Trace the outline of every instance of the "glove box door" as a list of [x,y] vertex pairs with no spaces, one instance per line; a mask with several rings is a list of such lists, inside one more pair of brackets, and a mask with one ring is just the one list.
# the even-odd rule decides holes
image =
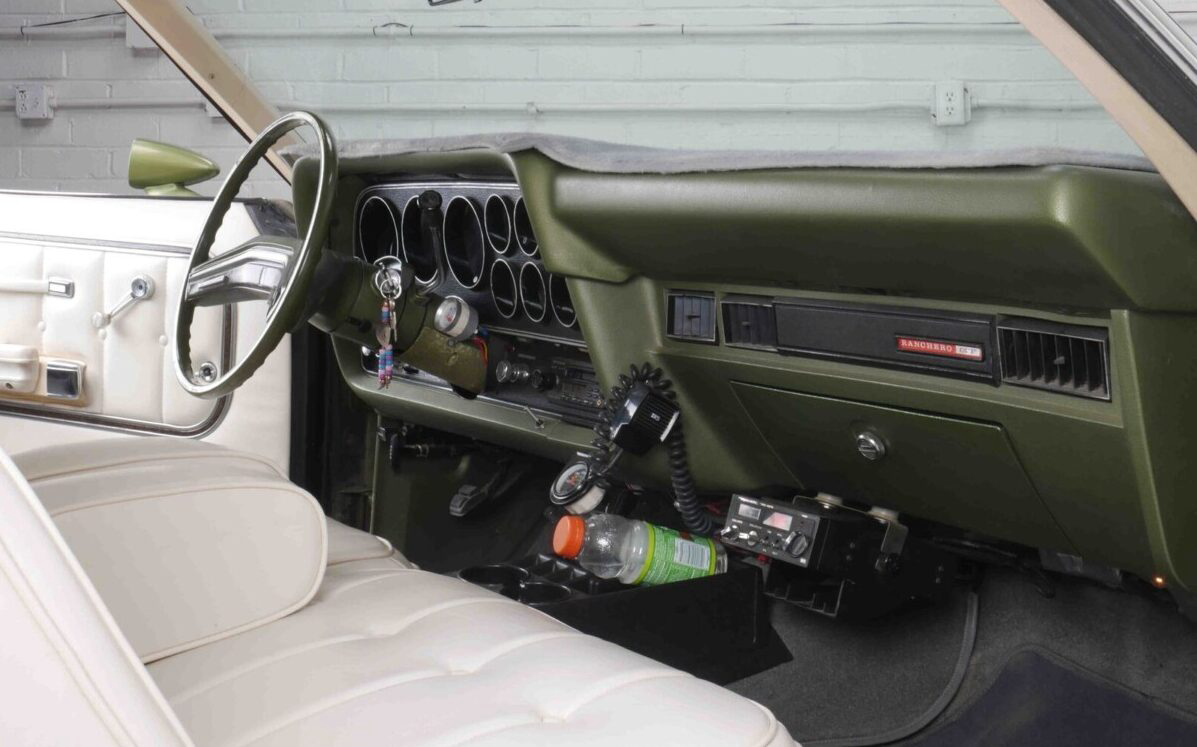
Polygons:
[[799,484],[811,489],[1033,546],[1074,551],[1021,465],[1005,429],[1001,425],[735,382],[732,387],[759,431]]

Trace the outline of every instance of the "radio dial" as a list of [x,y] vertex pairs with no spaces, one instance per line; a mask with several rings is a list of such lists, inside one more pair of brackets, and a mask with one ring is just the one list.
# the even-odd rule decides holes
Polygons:
[[498,363],[495,370],[496,379],[501,383],[508,384],[520,384],[526,382],[530,376],[530,371],[526,364],[512,362],[505,360]]
[[794,557],[798,557],[802,555],[809,546],[809,540],[804,534],[798,533],[787,544],[786,550]]

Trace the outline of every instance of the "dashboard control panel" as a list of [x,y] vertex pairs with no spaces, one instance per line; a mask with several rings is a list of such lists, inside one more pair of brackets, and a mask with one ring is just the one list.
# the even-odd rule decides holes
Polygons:
[[[366,188],[358,199],[354,252],[369,263],[390,255],[400,259],[414,271],[414,292],[434,293],[445,299],[437,318],[438,329],[448,334],[459,326],[468,331],[452,335],[462,344],[474,344],[483,350],[488,366],[487,386],[481,398],[528,409],[538,424],[540,415],[552,415],[579,426],[592,427],[602,407],[602,392],[586,349],[566,279],[545,270],[540,245],[518,186],[513,182],[439,181],[416,180],[382,183]],[[447,388],[446,382],[403,363],[400,358],[393,380]],[[362,349],[362,367],[369,373],[377,372],[377,352]],[[468,319],[469,324],[456,325],[457,319]]]
[[[492,334],[487,341],[488,357],[488,385],[480,398],[529,409],[536,413],[553,415],[568,423],[590,428],[596,423],[603,404],[603,392],[585,349],[563,343]],[[394,380],[446,388],[447,384],[438,378],[416,368],[399,364],[394,375]],[[362,368],[374,376],[377,371],[377,351],[362,348]]]
[[803,567],[809,567],[818,536],[821,519],[818,515],[802,511],[793,506],[742,495],[734,495],[732,499],[724,528],[719,532],[723,544]]
[[491,383],[487,391],[497,399],[560,415],[565,421],[589,427],[593,426],[603,405],[603,395],[592,365],[584,352],[578,349],[542,341],[506,337],[491,343]]

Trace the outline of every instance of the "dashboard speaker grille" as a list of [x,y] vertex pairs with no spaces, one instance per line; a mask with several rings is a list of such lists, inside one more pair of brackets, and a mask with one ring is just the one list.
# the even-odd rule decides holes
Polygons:
[[771,299],[765,298],[748,298],[740,297],[726,299],[722,304],[724,332],[726,342],[730,345],[745,346],[757,348],[773,349],[777,348],[776,318]]
[[668,298],[667,334],[671,337],[693,341],[712,343],[716,342],[715,298],[711,295],[671,292]]
[[1107,347],[1107,334],[1104,330],[1070,327],[1028,321],[1024,322],[1003,322],[998,329],[1002,377],[1002,382],[1109,401],[1111,396]]

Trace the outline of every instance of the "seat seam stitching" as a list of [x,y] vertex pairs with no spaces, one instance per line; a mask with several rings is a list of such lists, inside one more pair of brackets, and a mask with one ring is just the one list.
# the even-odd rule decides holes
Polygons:
[[114,457],[101,463],[84,465],[59,471],[36,473],[31,477],[25,477],[30,484],[50,479],[65,477],[140,464],[156,464],[160,462],[207,459],[241,459],[270,468],[272,472],[282,478],[283,476],[275,466],[266,459],[253,454],[225,449],[221,447],[213,447],[218,453],[175,453],[165,454],[158,458],[142,456],[127,458]]
[[[564,710],[561,716],[563,720],[570,718],[579,711],[591,705],[598,700],[614,692],[616,689],[658,679],[684,678],[693,676],[679,670],[671,670],[655,671],[639,670],[641,671],[622,676],[612,678],[610,684],[592,695],[588,695],[572,706]],[[631,674],[635,674],[635,678],[629,678]]]
[[[336,701],[286,720],[249,740],[235,743],[240,747],[257,742],[304,720],[362,698],[377,694],[388,689],[430,680],[456,676],[453,672],[435,673],[429,676],[413,678],[401,678],[397,681],[380,683],[375,687],[357,692],[345,699]],[[475,674],[483,668],[503,657],[518,650],[522,647],[516,647],[486,661],[469,674]],[[579,637],[587,637],[582,634],[576,634],[570,631],[561,635],[575,635]],[[683,672],[676,673],[685,676]]]
[[403,574],[411,573],[420,570],[415,568],[403,567],[397,567],[393,569],[375,569],[363,572],[371,577],[335,588],[322,595],[322,599],[334,599],[346,593],[378,581],[393,578]]
[[493,728],[487,731],[475,732],[461,737],[451,742],[444,743],[445,747],[457,747],[479,739],[491,737],[502,732],[534,725],[538,723],[543,723],[543,719],[535,718],[530,718],[527,720],[519,723],[509,724],[497,728]]
[[172,705],[179,705],[234,680],[267,666],[281,662],[294,656],[346,643],[397,636],[410,627],[440,612],[467,606],[472,603],[508,602],[504,598],[492,599],[477,599],[457,600],[452,604],[443,604],[417,616],[407,618],[400,627],[383,635],[354,634],[313,642],[307,645],[294,647],[271,657],[266,657],[233,672],[226,673],[223,678],[211,680],[206,686],[198,689],[194,687],[175,697],[170,698]]
[[149,500],[199,494],[209,492],[252,489],[259,490],[270,490],[301,495],[308,495],[305,491],[293,485],[281,485],[276,482],[254,482],[250,481],[189,488],[181,487],[167,491],[113,497],[80,504],[73,504],[47,512],[54,518],[79,511],[108,507]]

